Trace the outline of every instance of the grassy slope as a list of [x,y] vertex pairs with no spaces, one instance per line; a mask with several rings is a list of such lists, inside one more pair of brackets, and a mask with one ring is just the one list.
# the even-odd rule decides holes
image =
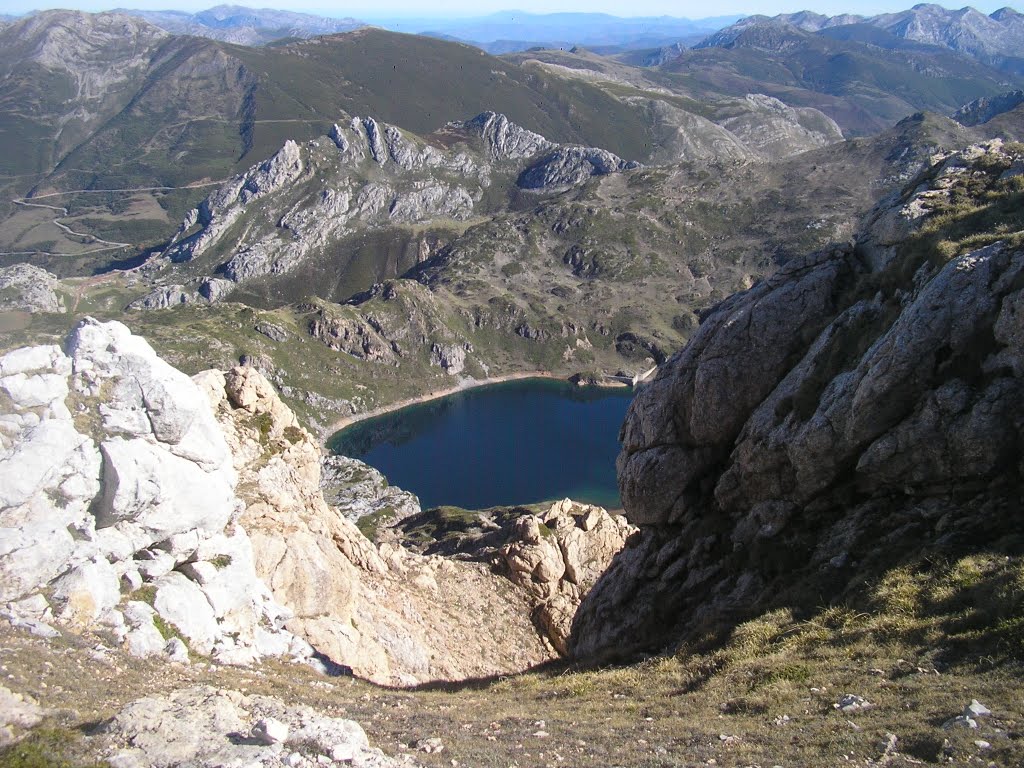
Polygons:
[[[685,766],[988,765],[1012,767],[1024,762],[1024,711],[1018,691],[1024,647],[1024,560],[1002,552],[1003,542],[995,542],[989,551],[952,562],[919,562],[876,577],[855,603],[826,608],[797,621],[784,609],[741,624],[720,645],[682,649],[629,666],[595,669],[555,666],[508,678],[423,686],[413,691],[387,690],[349,679],[325,680],[300,667],[270,662],[257,670],[208,667],[204,661],[188,666],[90,653],[98,638],[70,636],[50,643],[2,626],[6,685],[57,709],[46,730],[0,755],[3,768],[87,764],[91,759],[79,729],[109,717],[134,698],[198,684],[271,695],[362,723],[373,745],[393,755],[412,752],[423,766],[471,765],[483,768],[616,765],[625,768],[681,768]],[[943,724],[976,697],[993,711],[975,730],[943,730]],[[833,706],[845,692],[862,696],[873,706],[861,712],[841,713]],[[434,736],[441,738],[446,750],[435,755],[416,752],[414,742]]]
[[192,38],[174,38],[157,55],[158,62],[131,103],[63,161],[47,184],[60,188],[181,184],[209,177],[218,178],[270,156],[288,137],[301,141],[327,132],[333,123],[353,115],[371,116],[419,133],[430,133],[451,120],[465,120],[485,110],[503,111],[514,120],[555,140],[602,146],[629,158],[643,158],[650,137],[643,118],[597,87],[584,83],[566,83],[491,57],[470,46],[378,30],[365,30],[283,46],[251,48]]
[[774,51],[756,46],[757,40],[732,48],[707,48],[687,51],[661,68],[664,73],[688,78],[695,91],[742,95],[749,92],[764,92],[796,105],[817,107],[835,119],[850,136],[873,133],[914,111],[929,110],[948,114],[979,94],[992,95],[1006,90],[1007,75],[965,58],[937,49],[892,51],[864,45],[856,41],[833,40],[813,35],[796,34],[799,44]]

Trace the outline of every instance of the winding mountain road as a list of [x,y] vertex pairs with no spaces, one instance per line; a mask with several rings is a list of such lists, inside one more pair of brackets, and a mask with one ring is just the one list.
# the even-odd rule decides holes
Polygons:
[[42,251],[38,249],[25,251],[0,251],[0,256],[21,256],[42,255],[60,257],[76,257],[105,251],[118,250],[133,246],[133,244],[106,240],[95,235],[75,231],[60,221],[70,215],[67,207],[50,205],[33,201],[71,195],[151,192],[201,188],[222,185],[227,179],[208,182],[199,182],[178,187],[162,186],[131,188],[73,190],[48,193],[28,198],[12,198],[12,204],[29,208],[42,208],[60,212],[53,220],[53,224],[72,237],[82,238],[92,244],[101,245],[99,247],[74,253]]

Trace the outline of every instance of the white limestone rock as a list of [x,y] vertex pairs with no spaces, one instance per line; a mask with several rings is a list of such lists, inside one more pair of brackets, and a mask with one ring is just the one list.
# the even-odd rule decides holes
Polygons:
[[181,573],[171,572],[157,581],[154,607],[161,617],[175,626],[188,640],[191,647],[201,654],[209,655],[212,651],[219,634],[216,615],[213,609],[201,588]]
[[167,642],[155,625],[153,619],[157,612],[149,605],[140,601],[130,601],[124,607],[123,614],[127,623],[131,628],[127,633],[124,641],[127,649],[133,656],[144,657],[159,655],[163,650]]
[[253,725],[251,732],[252,737],[268,745],[286,742],[289,733],[289,729],[288,725],[274,718],[262,718]]
[[172,637],[166,643],[163,650],[169,661],[177,663],[185,664],[189,663],[190,659],[188,647],[180,638]]
[[222,530],[235,513],[237,507],[233,489],[233,473],[229,465],[214,473],[206,472],[194,462],[171,454],[149,440],[116,437],[102,443],[104,492],[97,517],[97,525],[104,526],[126,523],[154,543],[174,535],[197,529],[212,532]]
[[[395,768],[402,764],[370,748],[364,730],[355,722],[322,715],[309,707],[287,705],[276,699],[201,686],[178,690],[166,695],[140,699],[122,709],[105,729],[103,738],[108,745],[109,762],[119,765],[145,765],[157,768],[186,765],[202,768],[229,765],[285,766],[291,754],[300,748],[316,762],[319,757],[329,763],[338,758],[366,768]],[[251,733],[254,739],[239,739],[237,735]]]
[[98,558],[90,562],[83,563],[52,583],[53,598],[58,607],[61,620],[70,625],[83,627],[91,625],[116,606],[120,600],[120,580],[113,567],[104,559]]
[[33,313],[66,313],[64,298],[56,291],[59,284],[57,277],[41,268],[25,263],[0,269],[0,310],[18,310]]
[[41,721],[45,713],[43,709],[31,698],[11,691],[4,686],[0,686],[0,748],[4,747],[15,740],[16,733],[33,727]]
[[197,298],[196,293],[181,285],[168,286],[156,288],[144,296],[130,303],[127,308],[131,310],[146,310],[165,309],[171,307],[194,303]]

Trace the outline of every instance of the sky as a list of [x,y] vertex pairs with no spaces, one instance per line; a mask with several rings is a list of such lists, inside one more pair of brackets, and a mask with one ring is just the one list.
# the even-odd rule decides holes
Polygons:
[[[719,0],[713,4],[702,0],[447,0],[427,4],[420,0],[247,0],[234,0],[234,4],[256,7],[278,8],[335,17],[350,16],[369,20],[393,17],[428,17],[477,16],[501,10],[515,9],[535,13],[570,11],[602,12],[620,16],[652,16],[665,15],[694,18],[724,15],[761,13],[770,15],[801,10],[812,10],[823,13],[857,13],[866,15],[909,8],[918,0]],[[199,11],[229,0],[80,0],[0,0],[0,13],[20,14],[32,10],[56,7],[95,11],[121,7],[144,10],[166,10]],[[967,3],[939,3],[953,9],[968,4],[986,14],[1008,4],[1019,9],[1021,4],[1003,0]]]

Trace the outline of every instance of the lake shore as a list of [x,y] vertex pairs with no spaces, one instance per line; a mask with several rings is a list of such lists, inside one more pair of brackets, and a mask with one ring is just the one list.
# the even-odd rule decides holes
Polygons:
[[[482,379],[466,379],[451,387],[432,391],[423,395],[406,399],[362,413],[352,415],[332,422],[326,429],[322,441],[324,445],[337,432],[356,423],[390,413],[412,405],[425,403],[464,391],[490,385],[525,379],[542,379],[568,381],[568,378],[554,374],[549,371],[530,371],[513,373]],[[598,383],[585,385],[612,388],[625,387],[630,385],[623,383]]]

